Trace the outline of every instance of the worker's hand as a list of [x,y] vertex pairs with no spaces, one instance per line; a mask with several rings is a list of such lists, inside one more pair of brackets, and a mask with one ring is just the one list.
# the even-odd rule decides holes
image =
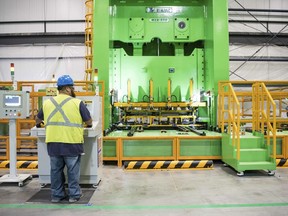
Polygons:
[[86,128],[92,128],[92,125],[86,125]]
[[41,122],[37,124],[36,123],[36,128],[39,128],[44,127],[44,122],[43,121]]

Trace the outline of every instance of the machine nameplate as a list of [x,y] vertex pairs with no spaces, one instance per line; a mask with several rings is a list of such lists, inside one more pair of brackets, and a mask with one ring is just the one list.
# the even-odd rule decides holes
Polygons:
[[169,18],[151,18],[148,20],[152,23],[165,23],[169,22]]
[[171,7],[147,7],[146,10],[147,13],[173,13],[173,8]]

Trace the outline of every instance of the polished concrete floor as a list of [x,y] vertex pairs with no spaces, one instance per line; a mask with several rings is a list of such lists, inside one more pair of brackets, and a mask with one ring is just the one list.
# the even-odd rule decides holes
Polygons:
[[[37,177],[22,187],[16,185],[0,185],[0,215],[3,216],[32,216],[36,215],[51,216],[57,215],[65,216],[71,215],[86,216],[90,215],[145,216],[178,216],[194,215],[197,216],[215,215],[244,216],[284,216],[288,215],[288,168],[277,168],[275,176],[269,176],[263,171],[252,171],[246,172],[244,177],[238,177],[234,171],[229,167],[225,167],[220,163],[215,163],[213,169],[209,170],[164,170],[142,171],[127,171],[112,165],[105,165],[102,170],[102,180],[91,199],[89,204],[43,204],[25,203],[29,198],[41,189]],[[18,173],[24,172],[34,174],[38,173],[34,171],[19,171]],[[0,174],[10,173],[9,171],[1,170]]]

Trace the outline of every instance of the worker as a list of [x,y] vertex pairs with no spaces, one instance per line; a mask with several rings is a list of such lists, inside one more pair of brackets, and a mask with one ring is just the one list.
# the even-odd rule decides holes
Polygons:
[[[48,154],[50,157],[50,164],[51,168],[50,172],[51,184],[51,203],[57,203],[64,199],[68,199],[70,203],[77,202],[83,195],[79,184],[80,176],[80,164],[81,156],[84,152],[83,145],[84,141],[83,132],[83,121],[87,127],[92,127],[92,123],[91,114],[83,102],[79,99],[75,98],[74,85],[73,79],[68,75],[62,75],[57,81],[57,88],[60,93],[56,96],[44,101],[42,109],[39,112],[36,117],[36,127],[40,127],[42,123],[45,125],[46,133],[46,139]],[[68,193],[65,192],[65,182],[64,167],[67,166],[68,188]]]

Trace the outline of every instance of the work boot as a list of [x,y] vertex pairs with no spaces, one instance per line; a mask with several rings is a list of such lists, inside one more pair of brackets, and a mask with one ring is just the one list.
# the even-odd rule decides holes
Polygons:
[[64,197],[60,198],[52,198],[51,201],[53,203],[58,203],[67,198],[66,197],[65,195]]
[[69,203],[74,203],[78,201],[84,196],[83,193],[79,196],[81,197],[75,198],[69,198]]

